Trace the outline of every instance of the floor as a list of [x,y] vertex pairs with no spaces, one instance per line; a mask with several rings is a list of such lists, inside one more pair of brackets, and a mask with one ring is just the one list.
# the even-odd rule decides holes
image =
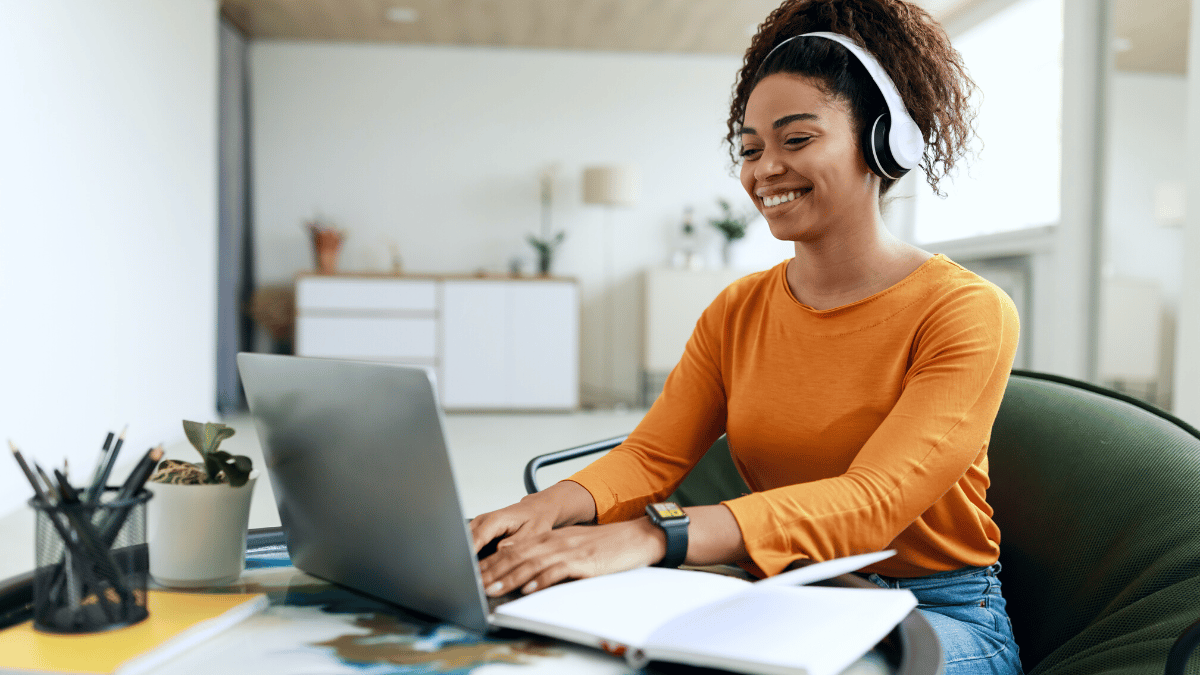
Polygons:
[[[534,456],[626,433],[634,428],[646,411],[634,409],[535,414],[450,413],[445,422],[452,463],[459,486],[465,514],[470,517],[513,503],[525,494],[522,475],[525,464]],[[0,580],[33,569],[33,516],[27,507],[0,516],[0,541],[6,542],[4,555],[0,556]],[[244,416],[223,420],[238,431],[221,447],[233,453],[248,455],[258,467],[263,466],[261,447],[251,418]],[[279,520],[270,481],[264,478],[256,483],[250,519],[250,528],[277,526]],[[539,473],[539,482],[544,486],[569,475],[590,460],[582,459],[548,468]],[[167,456],[192,461],[198,457],[185,440],[166,448]],[[118,467],[113,474],[124,475],[130,467]]]

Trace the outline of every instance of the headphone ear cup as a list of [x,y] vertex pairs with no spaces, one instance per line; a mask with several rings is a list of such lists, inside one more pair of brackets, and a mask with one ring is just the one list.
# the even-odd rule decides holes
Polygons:
[[897,179],[908,172],[897,163],[892,154],[889,139],[891,125],[890,114],[885,112],[877,117],[873,123],[865,128],[861,145],[863,149],[864,158],[870,170],[882,178]]

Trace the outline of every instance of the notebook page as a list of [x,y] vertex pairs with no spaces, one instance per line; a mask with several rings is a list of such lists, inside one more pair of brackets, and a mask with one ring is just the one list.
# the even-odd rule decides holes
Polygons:
[[[754,586],[740,579],[705,572],[649,567],[561,584],[532,594],[498,607],[494,614],[496,625],[535,631],[586,644],[597,644],[601,640],[629,646],[641,645],[654,630],[675,616],[734,595]],[[592,636],[595,640],[586,640],[583,636]],[[531,628],[535,625],[546,629]]]
[[918,604],[910,591],[900,590],[778,586],[761,588],[756,585],[745,592],[677,617],[665,624],[647,639],[644,649],[647,658],[747,672],[777,674],[836,675],[868,651],[892,630]]
[[895,550],[887,550],[879,552],[856,555],[806,565],[796,569],[763,579],[756,583],[761,586],[782,585],[797,586],[834,578],[843,574],[850,573],[895,555]]

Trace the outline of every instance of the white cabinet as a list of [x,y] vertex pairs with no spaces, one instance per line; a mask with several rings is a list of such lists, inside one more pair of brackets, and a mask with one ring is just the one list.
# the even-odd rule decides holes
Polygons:
[[303,276],[297,283],[297,326],[296,349],[299,355],[384,361],[430,367],[435,371],[443,407],[450,409],[496,410],[505,409],[575,409],[579,401],[579,304],[577,283],[567,279],[374,278]]
[[445,364],[444,401],[447,408],[573,408],[578,406],[579,312],[577,287],[573,282],[467,281],[445,281],[443,292]]

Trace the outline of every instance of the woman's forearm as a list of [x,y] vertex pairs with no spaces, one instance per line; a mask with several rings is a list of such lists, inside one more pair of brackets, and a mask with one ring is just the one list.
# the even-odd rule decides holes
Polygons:
[[557,506],[558,512],[554,523],[554,527],[588,523],[595,521],[597,513],[594,499],[589,491],[581,485],[572,481],[564,480],[536,493],[526,496],[521,500],[548,500]]
[[[690,507],[684,509],[690,518],[688,550],[686,564],[698,566],[742,562],[750,559],[744,544],[740,528],[731,511],[723,505]],[[538,493],[526,496],[523,500],[547,500],[556,505],[557,511],[554,527],[595,522],[596,514],[595,501],[587,489],[572,481],[564,480],[549,487]],[[665,534],[650,522],[648,518],[643,518],[640,527],[657,543],[651,544],[659,560],[665,552]]]
[[719,505],[689,507],[684,509],[690,518],[688,548],[686,564],[699,566],[742,562],[750,560],[740,527],[732,512],[725,505]]

